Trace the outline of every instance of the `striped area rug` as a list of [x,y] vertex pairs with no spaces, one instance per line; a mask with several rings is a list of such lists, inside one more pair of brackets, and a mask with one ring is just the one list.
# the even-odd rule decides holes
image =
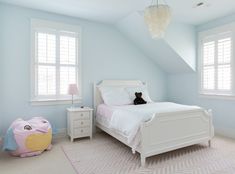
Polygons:
[[140,167],[140,157],[138,153],[134,155],[131,153],[131,149],[105,133],[99,133],[92,140],[86,139],[79,140],[69,145],[62,146],[62,148],[69,161],[70,161],[77,173],[82,174],[235,174],[235,141],[219,137],[215,137],[212,142],[212,147],[210,148],[205,144],[195,145],[148,158],[146,162],[146,167]]

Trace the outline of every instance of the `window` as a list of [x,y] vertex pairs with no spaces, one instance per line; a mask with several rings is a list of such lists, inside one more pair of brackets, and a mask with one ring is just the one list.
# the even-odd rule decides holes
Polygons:
[[199,57],[200,87],[200,91],[202,94],[215,95],[220,95],[233,96],[235,95],[234,91],[234,82],[235,78],[234,73],[234,64],[233,49],[234,31],[233,27],[224,27],[218,28],[213,30],[200,33],[199,38],[199,51],[200,59]]
[[[67,95],[67,89],[69,84],[77,84],[81,94],[81,81],[80,77],[81,73],[80,63],[80,38],[80,28],[76,26],[51,22],[47,21],[37,20],[33,19],[31,23],[32,39],[32,69],[32,101],[63,101],[70,100],[71,96]],[[77,99],[81,99],[81,96],[77,96],[76,100]]]

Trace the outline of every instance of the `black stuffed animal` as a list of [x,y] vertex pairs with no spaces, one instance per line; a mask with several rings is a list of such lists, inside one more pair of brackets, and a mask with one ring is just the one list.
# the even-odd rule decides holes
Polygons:
[[142,93],[141,92],[137,93],[139,92],[135,92],[136,99],[135,97],[134,101],[134,105],[146,104],[147,103],[142,97]]

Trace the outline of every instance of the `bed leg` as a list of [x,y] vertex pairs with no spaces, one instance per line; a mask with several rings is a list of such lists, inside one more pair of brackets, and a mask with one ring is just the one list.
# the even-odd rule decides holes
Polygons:
[[211,140],[208,141],[208,146],[211,147]]
[[144,167],[145,167],[146,161],[146,157],[141,155],[141,166]]

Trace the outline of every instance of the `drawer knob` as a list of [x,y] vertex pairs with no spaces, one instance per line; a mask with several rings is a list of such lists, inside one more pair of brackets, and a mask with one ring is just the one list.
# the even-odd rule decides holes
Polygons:
[[83,132],[83,130],[80,131]]
[[80,123],[83,125],[83,122]]

